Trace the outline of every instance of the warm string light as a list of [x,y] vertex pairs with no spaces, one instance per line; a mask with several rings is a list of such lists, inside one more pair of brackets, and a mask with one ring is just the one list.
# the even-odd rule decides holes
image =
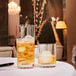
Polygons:
[[37,18],[36,21],[37,22],[38,22]]
[[35,9],[36,5],[35,7],[36,0],[32,0],[33,4],[34,12],[34,25],[36,25],[35,20],[35,12],[37,11]]
[[19,14],[21,10],[20,6],[19,6],[13,1],[11,1],[8,5],[8,13],[11,15]]
[[[33,7],[34,11],[34,22],[36,33],[35,32],[36,36],[38,32],[41,24],[42,24],[43,15],[44,13],[44,9],[46,2],[46,0],[43,0],[42,5],[41,2],[41,0],[32,0]],[[40,3],[41,5],[40,7]]]
[[38,6],[40,4],[37,3],[36,5]]
[[36,10],[38,10],[38,7],[36,7]]
[[38,18],[38,15],[36,15],[36,18]]
[[41,10],[40,10],[39,14],[41,14],[40,20],[39,22],[40,26],[42,21],[44,11],[45,3],[46,5],[46,0],[44,0],[42,4]]
[[[34,4],[34,24],[37,24],[36,21],[37,23],[36,19],[40,19],[39,20],[39,25],[41,25],[42,20],[44,11],[45,3],[46,5],[46,0],[43,0],[43,1],[40,11],[39,10],[38,6],[39,8],[39,4],[40,0],[32,0]],[[39,17],[40,18],[38,18],[38,17]]]
[[36,15],[36,19],[38,19],[39,15],[38,16],[39,10],[39,6],[40,0],[36,1],[36,8],[35,8],[37,13],[35,13]]

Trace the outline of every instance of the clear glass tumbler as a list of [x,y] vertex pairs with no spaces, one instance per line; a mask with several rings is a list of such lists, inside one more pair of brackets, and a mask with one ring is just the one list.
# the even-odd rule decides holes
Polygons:
[[34,34],[35,36],[34,31],[35,33],[34,29],[34,25],[30,25],[30,29],[27,29],[28,33],[28,34],[25,35],[20,37],[21,38],[17,38],[17,43],[16,41],[17,45],[17,64],[19,68],[29,68],[33,67],[34,63],[34,51],[35,47],[34,40]]
[[46,66],[44,67],[51,66],[55,66],[56,62],[56,44],[39,44],[40,48],[39,46],[39,53],[38,62],[39,66]]

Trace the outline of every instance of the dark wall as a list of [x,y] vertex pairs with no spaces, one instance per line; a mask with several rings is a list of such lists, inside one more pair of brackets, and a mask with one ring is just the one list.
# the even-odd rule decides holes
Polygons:
[[51,17],[58,17],[62,19],[63,19],[63,0],[47,0],[47,2],[44,13],[44,18]]
[[32,0],[20,0],[21,12],[22,15],[25,16],[33,16],[33,11],[32,4]]
[[[68,61],[71,62],[72,62],[72,54],[73,56],[72,51],[74,44],[76,47],[76,0],[66,0],[66,7],[65,18],[67,22],[67,25],[68,29],[67,27],[68,32],[67,39],[67,53]],[[76,51],[76,50],[75,49],[75,51]],[[76,64],[75,65],[76,67]]]
[[8,0],[0,0],[0,46],[2,46],[3,44],[3,46],[8,44]]

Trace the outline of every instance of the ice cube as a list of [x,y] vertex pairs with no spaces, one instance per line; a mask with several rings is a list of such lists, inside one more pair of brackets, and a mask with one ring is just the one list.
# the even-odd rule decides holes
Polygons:
[[46,50],[47,51],[42,51],[42,54],[40,55],[47,56],[51,56],[52,55],[50,51]]
[[19,52],[23,52],[27,49],[25,47],[19,47]]
[[34,37],[33,37],[30,35],[27,35],[21,40],[25,42],[25,41],[29,42],[33,42],[34,44]]
[[51,55],[50,51],[46,51],[48,50],[44,51],[39,55],[39,62],[42,63],[50,63],[52,60],[52,53]]

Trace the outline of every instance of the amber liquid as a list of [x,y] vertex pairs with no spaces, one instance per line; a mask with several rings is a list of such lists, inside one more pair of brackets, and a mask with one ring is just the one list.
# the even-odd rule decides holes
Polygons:
[[46,58],[45,59],[43,55],[42,57],[39,57],[39,59],[38,63],[41,64],[50,64],[48,65],[52,64],[56,64],[56,56],[50,56]]
[[34,64],[34,46],[35,48],[34,43],[30,42],[26,42],[24,43],[17,43],[17,63],[21,65],[27,65]]

